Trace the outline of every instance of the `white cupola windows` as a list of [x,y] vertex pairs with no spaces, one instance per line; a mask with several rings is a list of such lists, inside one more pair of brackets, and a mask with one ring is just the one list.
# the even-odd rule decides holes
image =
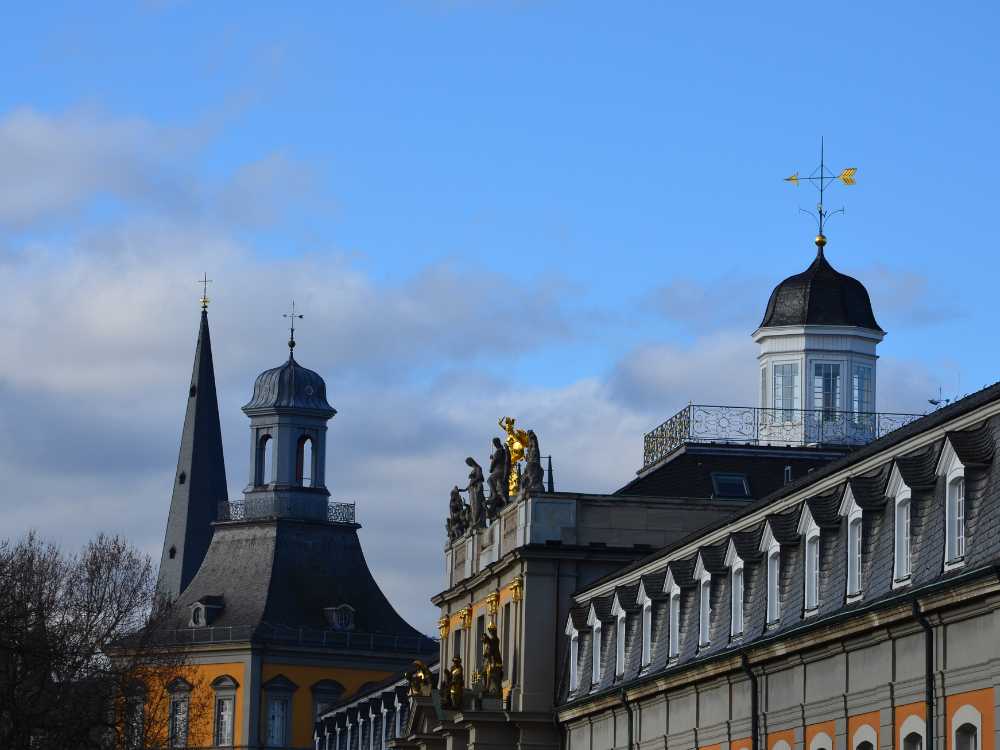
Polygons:
[[848,486],[838,514],[846,520],[846,595],[848,600],[859,597],[862,592],[861,578],[862,570],[862,535],[863,531],[862,520],[862,511],[855,499],[852,489]]
[[937,469],[937,475],[943,479],[945,488],[945,557],[944,562],[946,569],[962,566],[966,551],[966,490],[965,467],[955,451],[950,439],[945,442]]
[[727,551],[725,563],[729,569],[730,589],[730,610],[731,614],[730,631],[731,638],[742,635],[744,628],[744,607],[745,603],[744,592],[744,565],[743,561],[736,552],[735,544],[730,540]]
[[709,645],[711,633],[711,574],[706,568],[701,555],[699,554],[695,563],[694,576],[698,586],[698,605],[699,609],[698,626],[698,645],[700,649]]
[[637,597],[637,604],[640,608],[641,616],[640,630],[641,646],[640,665],[641,669],[645,669],[651,664],[652,658],[652,601],[646,593],[645,586],[645,582],[641,582],[639,586]]
[[894,587],[905,585],[910,582],[912,562],[911,535],[911,505],[912,493],[910,488],[903,480],[897,463],[893,468],[889,483],[887,495],[892,501],[894,551],[893,558],[894,574],[893,572]]

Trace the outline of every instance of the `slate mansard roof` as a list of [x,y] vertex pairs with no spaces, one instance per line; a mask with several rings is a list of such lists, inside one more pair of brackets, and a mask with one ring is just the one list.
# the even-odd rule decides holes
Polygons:
[[820,250],[812,264],[803,272],[785,279],[772,292],[760,327],[813,325],[853,326],[882,331],[875,318],[868,292],[861,282],[834,269]]
[[289,359],[280,366],[262,372],[255,381],[252,399],[243,407],[243,412],[250,413],[258,410],[289,409],[305,410],[332,416],[337,412],[327,401],[325,381],[319,374],[298,364],[290,353]]
[[[1000,387],[999,383],[936,412],[817,471],[741,511],[588,586],[574,595],[572,625],[579,633],[578,688],[568,690],[568,670],[562,675],[560,701],[567,705],[651,677],[699,663],[863,611],[887,606],[963,577],[994,575],[1000,568],[1000,472],[994,454],[1000,438]],[[651,665],[642,667],[640,620],[630,612],[627,619],[624,676],[615,675],[615,633],[602,633],[600,684],[592,685],[590,665],[595,646],[589,628],[579,615],[592,607],[601,612],[619,593],[630,589],[639,580],[660,586],[667,569],[680,586],[679,637],[676,657],[669,652],[670,604],[662,595],[653,597]],[[945,566],[945,517],[947,481],[938,462],[949,444],[965,469],[965,557],[959,567]],[[886,495],[894,468],[910,489],[911,575],[897,582],[894,569],[895,506]],[[849,491],[862,512],[861,596],[847,596],[847,519],[840,514]],[[819,528],[820,552],[818,608],[805,612],[804,550],[799,523],[807,511]],[[720,569],[718,555],[731,541],[743,563],[743,633],[730,634],[732,597],[728,569]],[[767,623],[766,556],[759,553],[765,528],[780,545],[780,615],[776,623]],[[699,591],[685,575],[700,554],[711,577],[709,643],[699,643]]]

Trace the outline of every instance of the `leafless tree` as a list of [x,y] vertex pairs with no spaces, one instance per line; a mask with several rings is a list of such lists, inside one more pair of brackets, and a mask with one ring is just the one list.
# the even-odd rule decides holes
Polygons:
[[[154,748],[168,745],[169,684],[179,677],[191,684],[197,682],[186,666],[183,651],[168,648],[162,635],[166,608],[158,602],[154,569],[149,558],[118,537],[98,536],[78,554],[67,554],[31,533],[19,541],[0,540],[0,747],[12,750]],[[187,712],[203,709],[190,705]]]

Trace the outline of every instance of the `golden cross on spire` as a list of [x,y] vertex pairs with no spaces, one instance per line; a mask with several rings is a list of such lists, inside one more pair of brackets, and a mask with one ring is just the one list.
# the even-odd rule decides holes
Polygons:
[[295,346],[295,341],[294,337],[295,331],[295,319],[304,319],[304,316],[296,312],[296,308],[294,300],[292,300],[290,312],[282,314],[284,318],[290,319],[290,337],[288,343],[290,351],[290,357]]
[[826,168],[825,164],[824,141],[821,136],[821,155],[820,164],[808,177],[800,177],[798,171],[784,180],[798,186],[800,181],[808,181],[819,190],[819,199],[815,213],[801,208],[798,210],[811,216],[816,220],[818,227],[818,234],[815,241],[821,255],[826,242],[824,232],[826,221],[834,215],[844,213],[844,207],[830,212],[825,208],[824,199],[824,194],[829,184],[838,181],[847,186],[851,186],[856,184],[857,167],[848,167],[835,174]]
[[196,282],[203,286],[203,293],[200,301],[202,310],[206,310],[210,301],[207,295],[208,284],[213,282],[207,278],[207,273],[205,273],[202,278]]

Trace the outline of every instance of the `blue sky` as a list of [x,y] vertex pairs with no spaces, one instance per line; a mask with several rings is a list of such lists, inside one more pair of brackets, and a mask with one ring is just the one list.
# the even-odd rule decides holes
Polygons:
[[[393,550],[417,517],[436,536],[448,488],[461,477],[470,439],[485,453],[497,412],[511,410],[535,426],[572,489],[607,490],[624,483],[637,466],[641,433],[688,401],[752,399],[753,350],[748,342],[772,285],[811,262],[813,227],[797,210],[816,201],[809,186],[791,187],[780,178],[814,169],[822,135],[831,167],[858,166],[858,186],[833,188],[828,205],[847,209],[829,225],[829,259],[867,284],[883,328],[880,407],[923,412],[927,396],[970,392],[1000,377],[1000,356],[991,341],[999,263],[992,239],[998,65],[995,3],[711,4],[401,0],[394,2],[288,4],[164,2],[18,5],[7,10],[0,68],[0,261],[12,287],[0,309],[9,323],[0,341],[11,357],[0,371],[0,417],[46,414],[46,429],[7,446],[6,474],[32,477],[24,493],[38,504],[7,519],[6,535],[34,526],[72,543],[105,526],[131,535],[151,551],[159,545],[175,455],[195,322],[196,279],[206,269],[214,280],[212,312],[232,496],[243,486],[245,423],[239,410],[255,374],[282,357],[282,310],[294,295],[306,313],[299,351],[330,383],[345,451],[331,457],[331,475],[371,510],[365,532],[373,567],[408,616],[431,623],[426,597],[438,589],[436,559],[418,597],[395,572]],[[54,521],[82,505],[94,511],[83,525]],[[388,461],[399,470],[395,483],[372,479]],[[43,372],[24,373],[26,356]],[[400,487],[420,487],[401,503]],[[51,464],[52,440],[63,460]]]

